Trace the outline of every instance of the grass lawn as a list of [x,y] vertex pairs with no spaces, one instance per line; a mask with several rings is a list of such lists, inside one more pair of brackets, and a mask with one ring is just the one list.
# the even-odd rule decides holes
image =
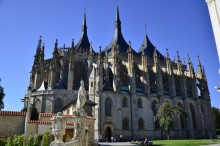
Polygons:
[[209,139],[192,139],[190,140],[154,140],[153,143],[154,146],[168,146],[172,145],[175,146],[173,145],[178,146],[197,146],[206,145],[220,143],[220,140],[215,140],[215,142],[213,142]]

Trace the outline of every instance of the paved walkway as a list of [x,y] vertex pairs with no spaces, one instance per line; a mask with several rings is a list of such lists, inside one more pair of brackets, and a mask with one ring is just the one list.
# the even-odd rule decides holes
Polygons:
[[131,144],[129,143],[131,142],[100,142],[102,143],[98,143],[102,146],[137,146],[139,145]]

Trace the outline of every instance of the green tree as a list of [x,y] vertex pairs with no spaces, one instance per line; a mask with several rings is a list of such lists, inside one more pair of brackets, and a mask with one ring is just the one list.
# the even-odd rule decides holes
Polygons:
[[164,102],[163,104],[159,105],[157,105],[157,112],[156,117],[159,119],[160,127],[167,132],[167,139],[169,139],[170,135],[170,130],[172,126],[172,122],[174,115],[178,114],[182,114],[184,113],[182,109],[178,107],[173,106],[168,102]]
[[49,141],[50,136],[50,132],[49,131],[45,131],[43,137],[42,142],[42,146],[49,146],[50,144],[50,139]]
[[217,107],[212,107],[212,113],[216,127],[216,129],[220,129],[220,121],[219,123],[220,119],[220,109],[216,108]]
[[[0,112],[3,108],[4,110],[4,104],[3,99],[5,95],[4,90],[4,89],[0,84]],[[1,78],[0,81],[1,83]]]

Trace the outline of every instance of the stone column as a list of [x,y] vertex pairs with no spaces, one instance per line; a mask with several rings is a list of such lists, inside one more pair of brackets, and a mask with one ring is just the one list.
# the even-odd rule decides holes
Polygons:
[[66,125],[66,118],[62,116],[62,114],[60,111],[58,114],[57,112],[57,116],[54,116],[50,119],[52,123],[52,134],[54,135],[55,139],[53,142],[51,142],[50,146],[63,146],[65,145],[63,141],[63,137],[65,133]]

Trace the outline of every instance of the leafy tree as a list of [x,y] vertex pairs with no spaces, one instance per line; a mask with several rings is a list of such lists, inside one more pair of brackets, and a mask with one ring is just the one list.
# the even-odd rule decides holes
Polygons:
[[49,146],[50,144],[50,139],[49,141],[50,136],[50,132],[49,131],[45,131],[43,137],[42,142],[42,146]]
[[27,145],[25,146],[35,146],[33,145],[34,141],[34,137],[31,135],[30,134],[28,138]]
[[216,128],[216,129],[220,129],[220,121],[219,123],[220,119],[220,109],[216,108],[217,107],[212,107],[212,114],[215,122]]
[[[4,89],[0,84],[0,112],[3,108],[4,110],[4,104],[3,99],[5,95],[4,90]],[[0,81],[1,83],[1,78]]]
[[164,102],[163,104],[159,105],[157,105],[157,112],[156,117],[159,119],[160,127],[166,131],[167,133],[168,138],[167,136],[168,140],[170,136],[170,130],[172,126],[172,122],[174,115],[178,114],[182,114],[184,113],[182,109],[181,108],[172,106],[169,102]]

